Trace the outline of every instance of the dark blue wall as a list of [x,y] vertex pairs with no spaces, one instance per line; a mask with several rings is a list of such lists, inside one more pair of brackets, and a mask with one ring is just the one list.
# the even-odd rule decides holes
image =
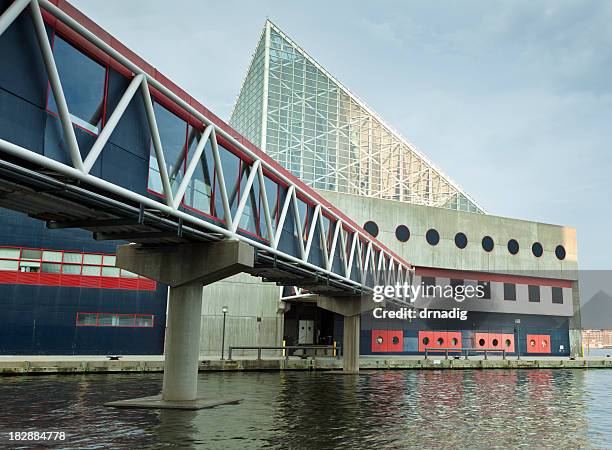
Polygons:
[[[134,290],[0,284],[0,354],[163,354],[167,287],[158,283],[158,289],[154,291]],[[0,210],[0,246],[19,246],[69,250],[85,252],[101,252],[114,253],[116,242],[93,242],[91,234],[80,230],[46,230],[44,223],[7,210]],[[100,327],[76,327],[76,312],[94,312],[154,315],[154,327],[148,328]]]
[[[158,284],[158,291],[151,291],[20,285],[0,285],[0,354],[161,354],[163,350],[166,304],[166,287]],[[27,8],[0,38],[0,137],[4,139],[60,161],[68,162],[67,153],[63,150],[62,135],[58,119],[46,111],[48,84],[46,73],[33,29],[29,9]],[[149,139],[141,98],[136,96],[112,135],[101,157],[92,170],[92,174],[104,177],[108,180],[141,193],[146,193],[149,151]],[[90,234],[80,230],[47,230],[44,223],[0,208],[0,246],[16,246],[94,252],[114,253],[117,242],[94,242]],[[89,312],[154,314],[156,325],[152,328],[75,327],[77,312]],[[110,69],[108,91],[108,108],[112,112],[129,81]],[[86,155],[95,137],[76,126],[75,131],[82,153]],[[0,14],[12,1],[0,0]]]

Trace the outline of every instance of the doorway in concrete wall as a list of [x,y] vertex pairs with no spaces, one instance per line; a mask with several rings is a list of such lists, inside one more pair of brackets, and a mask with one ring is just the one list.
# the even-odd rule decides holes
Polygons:
[[[287,302],[289,309],[285,312],[284,321],[284,329],[283,338],[287,346],[333,345],[334,327],[334,314],[331,312],[318,307],[315,303],[299,302]],[[298,350],[296,354],[307,356],[314,353],[313,349],[305,350]],[[317,354],[323,355],[324,351],[319,351]]]

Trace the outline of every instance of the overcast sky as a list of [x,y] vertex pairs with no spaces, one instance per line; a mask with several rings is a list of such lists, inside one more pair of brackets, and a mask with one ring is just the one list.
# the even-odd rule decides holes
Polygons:
[[72,0],[82,11],[222,118],[227,119],[267,16],[272,21],[414,144],[492,214],[577,227],[580,265],[584,268],[612,269],[612,68],[612,1],[410,1],[267,1],[109,0],[101,1]]

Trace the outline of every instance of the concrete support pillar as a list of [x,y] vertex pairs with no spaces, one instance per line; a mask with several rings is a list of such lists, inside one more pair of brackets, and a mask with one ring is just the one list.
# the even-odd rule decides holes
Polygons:
[[352,316],[345,316],[344,319],[343,344],[343,371],[346,373],[355,373],[359,372],[360,328],[360,315],[356,315]]
[[136,244],[122,245],[117,248],[116,266],[158,281],[170,286],[168,307],[163,386],[161,395],[108,403],[109,406],[196,409],[238,401],[236,399],[206,400],[198,397],[197,388],[202,306],[203,286],[243,272],[247,272],[254,267],[254,248],[246,243],[238,241],[222,241],[214,243],[189,244],[160,247],[148,247]]
[[197,400],[197,385],[201,320],[203,284],[199,281],[195,281],[186,284],[170,288],[167,323],[165,366],[163,379],[162,400],[169,401],[184,401]]

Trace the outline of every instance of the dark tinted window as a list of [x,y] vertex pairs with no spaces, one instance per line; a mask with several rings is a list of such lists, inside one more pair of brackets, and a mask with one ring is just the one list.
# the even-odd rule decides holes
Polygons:
[[484,295],[479,298],[486,299],[491,299],[491,291],[490,282],[488,281],[478,281],[478,286],[480,286],[482,291],[483,291]]
[[[185,147],[187,140],[187,123],[158,103],[154,103],[154,111],[158,128],[168,174],[173,193],[175,193],[179,186],[183,176],[185,167]],[[158,193],[164,193],[163,185],[153,143],[150,143],[150,150],[149,175],[148,188]]]
[[563,304],[563,295],[562,288],[558,287],[552,287],[552,303],[557,304]]
[[421,278],[422,284],[426,287],[430,286],[434,286],[436,285],[436,281],[435,277],[432,277],[424,276]]
[[518,253],[519,251],[519,242],[514,239],[510,239],[507,244],[508,252],[514,255]]
[[533,255],[537,257],[541,257],[543,253],[543,249],[542,245],[538,242],[534,242],[532,246],[532,251]]
[[407,226],[403,225],[399,225],[396,229],[395,231],[395,235],[397,239],[401,242],[406,242],[409,240],[410,236],[410,232]]
[[456,234],[454,239],[455,243],[455,244],[458,248],[463,249],[466,247],[468,242],[467,237],[464,233],[460,232]]
[[[224,178],[231,214],[235,215],[239,200],[239,183],[240,165],[241,161],[238,157],[221,145],[218,146]],[[215,171],[215,186],[214,205],[215,215],[221,219],[225,220],[220,184],[220,180],[217,171]],[[293,212],[290,210],[287,217],[291,214],[292,219],[286,221],[286,225],[289,229],[293,223]],[[305,217],[305,212],[302,207],[300,210],[300,217],[303,221]],[[298,208],[302,206],[298,199]]]
[[440,236],[439,238],[439,233],[434,229],[429,229],[426,234],[426,239],[429,244],[433,246],[437,245],[439,242]]
[[482,240],[482,246],[485,251],[490,252],[492,251],[494,247],[494,243],[493,239],[489,236],[485,236]]
[[464,280],[462,279],[450,279],[450,284],[453,290],[454,296],[462,295],[463,293],[462,288],[464,285]]
[[377,237],[379,233],[379,229],[377,224],[373,221],[368,221],[364,224],[363,228],[372,236]]
[[[104,106],[104,95],[106,75],[106,68],[77,50],[61,38],[55,35],[53,46],[53,53],[67,105],[70,113],[72,122],[80,127],[97,134],[100,130]],[[51,89],[49,89],[48,110],[58,113],[56,102]]]
[[558,259],[560,260],[564,260],[566,256],[566,252],[564,247],[562,245],[558,245],[555,250],[555,254]]
[[529,301],[532,302],[540,302],[540,286],[534,285],[529,285],[528,287],[528,291]]
[[[211,205],[212,187],[214,166],[213,162],[212,147],[210,141],[208,141],[202,154],[185,193],[184,199],[184,203],[190,207],[202,212],[209,214],[211,211]],[[190,161],[194,154],[198,143],[201,137],[201,133],[197,132],[194,128],[189,127],[187,147],[188,156],[187,160]]]
[[512,301],[516,301],[516,285],[511,283],[504,283],[504,300]]

